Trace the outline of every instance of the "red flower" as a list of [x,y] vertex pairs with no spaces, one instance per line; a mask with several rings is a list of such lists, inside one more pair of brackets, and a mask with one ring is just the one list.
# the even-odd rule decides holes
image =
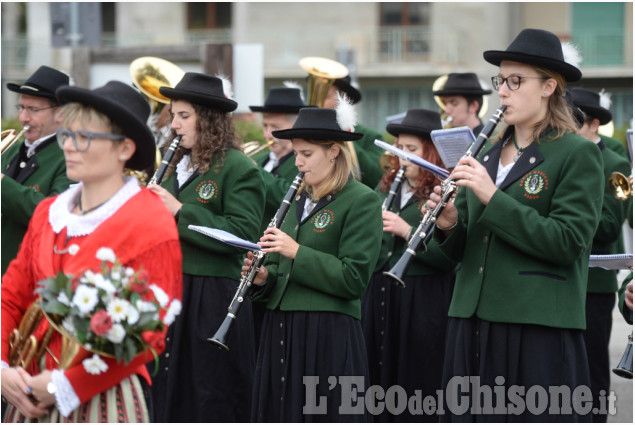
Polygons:
[[134,281],[130,286],[130,290],[137,293],[142,294],[147,293],[145,292],[149,291],[149,286],[146,281],[140,281],[142,282]]
[[90,328],[96,335],[101,336],[107,333],[111,329],[113,325],[112,320],[110,316],[106,310],[100,310],[92,316],[90,323]]
[[158,332],[148,330],[143,332],[141,336],[144,342],[153,347],[159,351],[163,351],[165,347],[165,336],[163,332],[157,331]]
[[148,272],[144,270],[140,270],[137,275],[136,277],[136,281],[140,281],[146,283],[150,278],[149,274]]

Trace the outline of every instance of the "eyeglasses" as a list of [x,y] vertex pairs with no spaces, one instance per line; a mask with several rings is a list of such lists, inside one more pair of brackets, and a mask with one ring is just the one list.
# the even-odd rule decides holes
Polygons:
[[26,112],[30,114],[31,115],[33,115],[41,111],[49,109],[57,108],[60,105],[55,105],[48,107],[41,108],[37,108],[29,106],[27,107],[23,105],[19,104],[15,105],[16,110],[20,113],[26,110]]
[[87,151],[93,138],[101,138],[116,141],[120,141],[125,139],[125,135],[106,133],[99,133],[82,130],[73,131],[62,128],[57,130],[56,133],[58,144],[62,149],[67,138],[71,138],[77,151],[82,152]]
[[508,88],[512,91],[518,90],[520,87],[522,79],[531,79],[529,78],[538,79],[548,79],[548,77],[535,77],[515,75],[512,75],[503,79],[501,76],[495,76],[491,77],[492,84],[495,91],[499,91],[503,83],[506,83]]

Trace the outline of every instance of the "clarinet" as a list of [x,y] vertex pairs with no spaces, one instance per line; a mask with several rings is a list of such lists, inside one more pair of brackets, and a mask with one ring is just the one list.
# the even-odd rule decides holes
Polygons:
[[[266,253],[262,251],[253,251],[253,261],[247,272],[242,276],[237,290],[228,308],[228,312],[223,322],[214,335],[208,341],[217,345],[222,349],[229,350],[227,340],[232,327],[245,299],[250,295],[255,278],[266,257]],[[284,221],[291,205],[292,200],[295,197],[302,182],[304,173],[298,173],[283,200],[279,208],[270,222],[268,228],[274,227],[279,229]]]
[[400,168],[396,174],[395,178],[390,188],[387,196],[382,205],[382,211],[389,211],[396,196],[397,191],[400,188],[405,170],[406,166]]
[[[441,183],[441,201],[438,202],[435,208],[431,210],[427,210],[421,222],[408,243],[408,247],[393,268],[389,271],[382,274],[393,279],[400,286],[405,288],[404,276],[418,249],[423,248],[423,252],[427,252],[427,244],[430,240],[432,236],[436,220],[441,214],[449,201],[457,190],[456,181],[450,176]],[[490,119],[477,138],[470,146],[463,157],[476,157],[499,123],[507,106],[501,106]]]
[[160,184],[174,155],[175,151],[179,144],[181,140],[182,136],[176,136],[169,146],[163,157],[162,161],[159,167],[147,185],[156,184]]

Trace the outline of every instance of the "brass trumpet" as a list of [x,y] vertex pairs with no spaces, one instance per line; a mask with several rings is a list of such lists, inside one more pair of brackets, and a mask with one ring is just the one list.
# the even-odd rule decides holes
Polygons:
[[617,199],[621,201],[625,201],[629,200],[630,196],[632,195],[633,179],[632,175],[628,177],[621,173],[616,171],[611,174],[608,181],[610,193]]
[[272,145],[278,141],[272,139],[261,145],[259,141],[252,141],[244,143],[242,146],[243,151],[245,155],[251,158],[258,154]]
[[21,131],[16,134],[16,129],[10,129],[2,131],[1,136],[1,141],[0,154],[4,154],[5,151],[11,147],[14,143],[18,141],[24,133],[30,129],[30,125],[25,125]]

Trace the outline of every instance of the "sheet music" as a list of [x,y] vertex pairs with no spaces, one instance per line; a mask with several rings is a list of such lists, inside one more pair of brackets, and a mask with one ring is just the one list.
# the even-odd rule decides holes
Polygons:
[[414,155],[410,153],[397,148],[394,146],[380,140],[376,139],[374,143],[377,146],[387,151],[392,153],[401,158],[413,163],[418,166],[431,173],[443,180],[444,180],[448,177],[450,173],[446,170],[431,163],[418,156]]
[[243,239],[236,236],[228,232],[218,229],[206,227],[204,226],[188,225],[188,229],[196,231],[210,237],[230,245],[248,250],[257,251],[262,249],[259,245]]
[[598,267],[609,270],[631,269],[633,265],[633,254],[615,254],[613,255],[591,255],[589,262],[589,267]]
[[444,164],[447,169],[453,169],[461,158],[465,155],[469,147],[474,142],[475,137],[472,131],[468,126],[449,129],[439,130],[433,130],[431,133],[431,138]]

